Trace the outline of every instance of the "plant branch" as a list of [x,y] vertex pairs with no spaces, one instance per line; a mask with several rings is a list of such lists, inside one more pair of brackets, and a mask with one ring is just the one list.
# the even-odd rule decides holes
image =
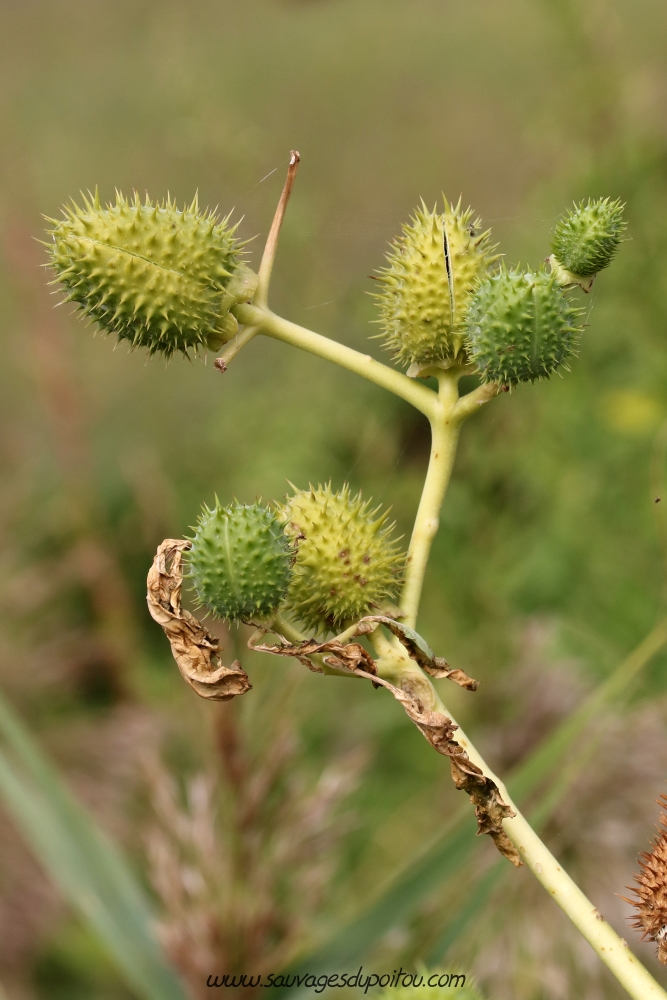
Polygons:
[[[300,153],[292,149],[285,183],[274,216],[264,249],[258,273],[258,282],[253,301],[259,306],[263,307],[267,306],[269,286],[279,238],[286,210],[295,180],[300,160]],[[229,364],[242,348],[246,346],[258,332],[257,326],[247,325],[229,343],[213,364],[220,372],[225,372]]]
[[259,306],[266,306],[268,301],[268,291],[280,233],[288,203],[294,183],[300,160],[300,153],[293,149],[290,154],[290,158],[287,175],[283,189],[266,242],[258,273],[259,281],[253,301]]
[[296,644],[305,641],[308,637],[284,619],[281,615],[277,614],[274,619],[269,630],[284,637],[291,643]]
[[454,418],[461,421],[476,412],[479,408],[492,399],[501,392],[508,392],[508,386],[504,386],[497,383],[484,383],[471,392],[459,399],[454,408]]
[[359,375],[404,399],[429,418],[437,406],[437,394],[426,386],[360,352],[282,318],[265,308],[245,303],[234,307],[233,311],[239,322],[247,326],[255,327],[258,332],[290,344],[330,361]]
[[[619,937],[597,909],[578,887],[547,848],[511,799],[504,784],[491,769],[460,727],[456,730],[456,741],[466,752],[473,763],[496,784],[504,802],[515,812],[515,816],[503,820],[503,828],[523,861],[590,944],[633,1000],[667,1000],[667,994],[629,949],[625,940]],[[422,692],[428,686],[431,691],[431,706],[455,722],[452,715],[443,703],[427,677],[422,673]],[[396,663],[397,672],[405,672],[404,660]],[[407,687],[412,688],[415,679],[410,675]],[[384,651],[383,661],[387,665],[388,651]],[[662,633],[656,638],[652,635],[654,642],[663,639]]]
[[[268,630],[287,639],[292,645],[297,645],[307,640],[308,636],[301,632],[294,626],[283,618],[280,614],[277,614]],[[327,664],[324,657],[319,654],[314,654],[311,658],[322,672],[327,675],[347,677],[355,677],[349,670],[340,670]]]
[[441,507],[451,474],[457,446],[459,430],[463,417],[457,417],[458,395],[458,381],[462,373],[461,369],[453,368],[441,372],[438,376],[440,387],[436,405],[430,415],[432,439],[428,470],[408,550],[404,585],[399,605],[405,616],[404,623],[411,627],[415,627],[425,573],[432,543],[438,529]]
[[229,364],[240,351],[258,333],[258,328],[254,326],[245,326],[229,343],[226,348],[214,361],[214,367],[222,372],[226,371]]

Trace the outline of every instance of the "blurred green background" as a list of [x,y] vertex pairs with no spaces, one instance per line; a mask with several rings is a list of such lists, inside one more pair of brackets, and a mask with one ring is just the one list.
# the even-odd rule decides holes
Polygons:
[[[439,653],[483,682],[477,695],[446,690],[447,701],[495,768],[505,775],[665,616],[667,549],[667,9],[657,0],[182,0],[4,0],[0,41],[0,419],[0,681],[77,795],[123,848],[160,909],[162,940],[193,998],[203,994],[203,971],[271,971],[322,942],[370,903],[406,861],[426,845],[460,804],[446,768],[386,694],[244,652],[245,632],[221,632],[231,659],[238,651],[256,686],[241,704],[200,704],[181,682],[162,635],[145,612],[145,575],[160,540],[185,534],[204,501],[282,497],[287,482],[347,481],[392,509],[406,536],[417,505],[428,453],[428,427],[405,403],[319,360],[258,337],[222,375],[204,361],[163,363],[115,346],[53,302],[44,269],[43,228],[67,198],[97,185],[104,200],[133,189],[235,211],[256,267],[293,147],[303,156],[274,271],[272,305],[280,314],[377,356],[370,275],[419,198],[464,197],[491,227],[508,261],[537,265],[548,253],[549,230],[572,200],[606,194],[627,201],[628,241],[585,301],[588,326],[571,374],[500,397],[466,425],[430,566],[420,629]],[[667,657],[658,655],[549,819],[544,836],[598,907],[655,970],[652,946],[637,944],[620,899],[653,830],[667,773]],[[525,869],[507,873],[441,961],[473,972],[490,1000],[549,1000],[624,996]],[[0,820],[0,982],[10,1000],[134,999],[90,930],[63,902],[9,817]],[[492,844],[479,843],[456,877],[428,892],[377,941],[364,963],[382,970],[425,958],[495,857]]]

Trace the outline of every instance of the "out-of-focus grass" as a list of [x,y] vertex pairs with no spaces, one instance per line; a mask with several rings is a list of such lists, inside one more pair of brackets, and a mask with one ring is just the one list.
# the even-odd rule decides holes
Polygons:
[[[256,339],[223,376],[201,363],[150,361],[95,337],[64,309],[53,312],[40,268],[42,219],[82,187],[150,191],[235,209],[256,261],[279,192],[289,149],[300,148],[303,160],[275,268],[273,305],[287,316],[360,347],[373,329],[370,274],[417,199],[462,194],[492,226],[509,260],[536,263],[547,254],[549,228],[568,201],[607,193],[627,200],[630,240],[587,300],[590,324],[571,374],[499,399],[466,427],[429,574],[421,629],[436,649],[483,681],[478,695],[452,695],[454,709],[502,769],[528,750],[532,740],[647,633],[664,607],[664,560],[658,527],[667,505],[659,430],[667,418],[666,263],[667,258],[666,13],[657,0],[555,1],[349,0],[162,2],[30,0],[4,4],[0,56],[0,218],[2,227],[0,417],[2,561],[1,675],[65,767],[77,773],[73,729],[87,747],[127,701],[138,703],[176,729],[174,767],[188,772],[207,751],[200,709],[190,704],[143,603],[145,573],[158,541],[185,533],[204,499],[280,497],[286,482],[347,479],[392,507],[403,531],[408,532],[426,462],[426,429],[405,405],[352,377],[277,344]],[[426,840],[458,803],[441,764],[383,695],[344,681],[307,677],[293,711],[314,773],[339,749],[370,738],[376,756],[356,801],[359,825],[350,835],[318,931],[355,912],[387,873]],[[632,857],[649,836],[665,753],[654,746],[632,800],[608,778],[622,821],[609,874],[585,868],[592,856],[569,846],[570,862],[608,910],[629,876]],[[57,932],[25,923],[28,942],[0,959],[24,990],[44,990],[29,970]],[[97,797],[81,782],[102,817],[138,849],[132,797]],[[519,952],[498,956],[492,924],[478,949],[480,972],[505,983],[521,965]],[[658,659],[641,693],[664,719],[664,657]],[[419,952],[419,923],[389,938],[389,953]],[[556,995],[517,971],[513,996]],[[245,657],[259,677],[282,666]],[[551,831],[554,843],[568,842],[569,818]],[[606,807],[596,798],[591,827]],[[549,677],[549,706],[538,701]]]

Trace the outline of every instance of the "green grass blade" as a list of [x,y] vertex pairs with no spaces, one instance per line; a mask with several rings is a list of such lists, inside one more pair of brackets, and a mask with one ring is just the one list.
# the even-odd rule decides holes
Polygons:
[[[474,825],[470,808],[466,805],[457,812],[444,832],[400,873],[381,896],[366,910],[321,946],[290,967],[287,974],[327,972],[349,967],[349,963],[359,960],[391,928],[409,917],[423,899],[459,869],[479,842],[473,835]],[[667,642],[667,618],[659,623],[621,663],[538,747],[515,771],[507,783],[513,798],[520,802],[526,798],[562,766],[563,761],[586,728],[604,709],[628,694],[633,682],[654,656]],[[275,989],[273,995],[295,995],[300,988],[294,986]]]
[[464,902],[449,921],[434,945],[426,961],[428,967],[437,967],[444,957],[451,946],[464,931],[473,919],[484,907],[490,894],[506,875],[507,867],[502,860],[497,862],[480,877],[472,887]]
[[592,691],[583,701],[540,745],[516,770],[510,777],[508,784],[513,797],[521,799],[532,793],[547,776],[559,768],[562,760],[588,725],[600,712],[628,694],[632,684],[654,656],[667,642],[667,618],[659,623],[601,684]]
[[162,952],[153,932],[154,917],[149,900],[121,854],[69,792],[57,771],[43,754],[5,699],[0,694],[0,734],[6,746],[0,750],[0,795],[35,854],[64,895],[97,934],[129,986],[144,1000],[187,1000],[184,991]]
[[[303,976],[308,973],[321,974],[351,969],[351,963],[356,962],[385,932],[418,904],[434,885],[455,874],[468,856],[470,843],[475,841],[475,820],[470,810],[466,810],[460,821],[456,821],[451,833],[444,845],[439,841],[433,848],[406,869],[372,907],[348,925],[321,948],[309,954],[286,971],[285,976]],[[306,987],[275,987],[271,992],[272,998],[303,991]]]

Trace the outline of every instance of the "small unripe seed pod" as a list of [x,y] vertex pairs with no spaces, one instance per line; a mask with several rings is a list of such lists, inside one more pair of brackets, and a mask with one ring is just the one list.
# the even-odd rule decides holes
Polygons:
[[476,291],[468,315],[468,353],[486,382],[496,382],[507,385],[547,378],[575,354],[581,330],[575,323],[583,310],[572,304],[563,292],[555,276],[543,270],[535,272],[503,269],[485,280]]
[[576,205],[558,221],[551,239],[552,256],[550,263],[561,284],[579,284],[588,290],[595,275],[610,264],[616,252],[627,224],[623,218],[624,205],[619,200],[611,201],[608,197]]
[[253,296],[245,276],[253,274],[241,261],[241,245],[235,236],[236,226],[230,227],[226,218],[219,222],[213,213],[200,212],[196,196],[190,207],[179,210],[169,198],[164,203],[140,202],[137,194],[131,204],[118,192],[115,203],[103,207],[97,195],[84,199],[83,208],[75,204],[64,208],[64,217],[49,231],[53,241],[49,244],[50,262],[66,292],[66,301],[72,301],[104,330],[133,345],[169,357],[178,351],[187,354],[208,348],[216,349],[236,334],[239,325],[229,309],[238,302]]
[[472,209],[462,211],[460,203],[454,208],[444,199],[445,213],[429,212],[423,202],[409,224],[404,225],[402,235],[396,239],[388,256],[389,265],[380,270],[378,278],[385,288],[376,295],[380,310],[380,322],[386,347],[393,352],[395,360],[421,368],[431,364],[443,366],[454,363],[463,353],[466,315],[475,287],[486,274],[491,263],[497,259],[490,244],[490,231],[482,232],[480,220],[474,219]]
[[275,612],[287,594],[293,557],[292,547],[274,513],[259,503],[251,505],[233,504],[223,508],[218,502],[212,510],[205,506],[196,528],[188,558],[190,577],[199,602],[216,615],[234,621],[259,621],[269,619]]
[[370,501],[363,502],[361,495],[352,496],[347,485],[335,494],[329,485],[297,492],[279,508],[278,517],[284,523],[286,535],[293,539],[297,548],[288,595],[288,606],[300,621],[319,632],[336,629],[361,617],[396,594],[404,564],[404,556],[392,534],[395,525],[387,523],[389,512],[377,516],[380,508],[370,510]]

